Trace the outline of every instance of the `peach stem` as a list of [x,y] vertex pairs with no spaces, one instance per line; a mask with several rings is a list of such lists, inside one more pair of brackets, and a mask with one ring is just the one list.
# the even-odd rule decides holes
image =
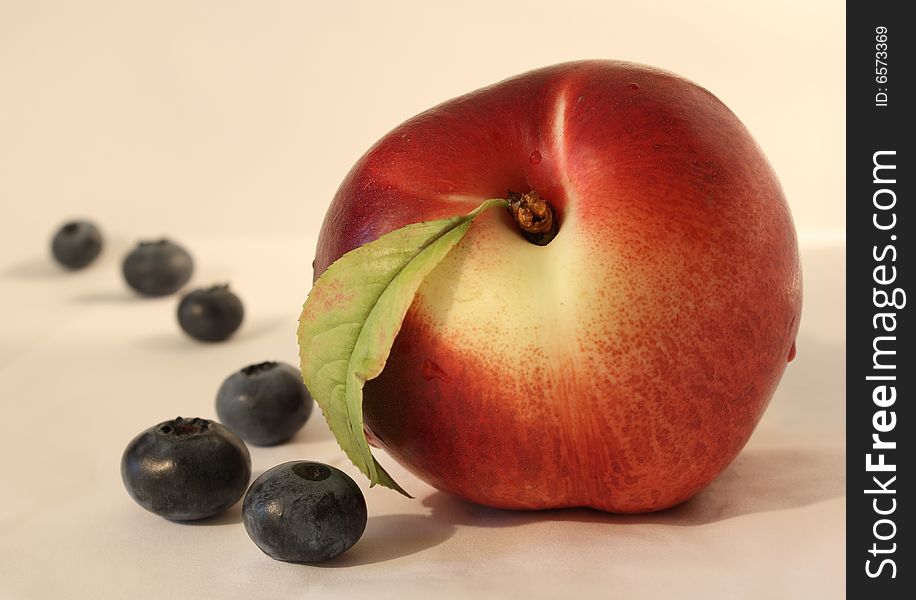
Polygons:
[[558,234],[559,224],[555,210],[548,202],[540,197],[534,190],[524,194],[508,191],[508,210],[514,220],[519,227],[525,239],[534,244],[542,246],[547,245]]

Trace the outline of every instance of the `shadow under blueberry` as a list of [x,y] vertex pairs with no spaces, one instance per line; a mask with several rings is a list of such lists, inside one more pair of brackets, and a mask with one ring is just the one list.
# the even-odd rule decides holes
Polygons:
[[27,258],[21,259],[6,266],[0,273],[4,278],[33,280],[76,277],[94,272],[100,269],[110,269],[112,264],[118,261],[126,245],[123,239],[117,237],[106,240],[99,256],[84,268],[74,269],[69,269],[58,264],[52,256],[49,244],[47,254],[37,254]]
[[[281,329],[295,332],[295,326],[285,327],[289,322],[289,318],[273,316],[275,317],[254,317],[244,320],[238,332],[225,341],[217,342],[203,342],[192,339],[180,329],[176,317],[174,321],[174,330],[150,335],[137,340],[138,345],[151,349],[171,352],[216,347],[226,344],[239,343],[259,338]],[[176,308],[178,300],[176,296],[175,303]]]
[[137,303],[150,301],[149,299],[129,290],[127,288],[114,290],[102,290],[79,295],[74,297],[72,301],[83,304],[101,304],[124,303]]
[[541,511],[516,511],[495,509],[476,505],[441,492],[433,493],[422,501],[424,505],[432,510],[432,517],[438,521],[478,527],[509,527],[544,521],[568,521],[619,524],[648,524],[678,526],[692,526],[705,525],[750,514],[797,508],[845,495],[845,458],[842,449],[799,452],[781,449],[746,450],[725,472],[697,496],[679,505],[659,512],[630,515],[611,514],[588,508],[560,509]]
[[54,263],[50,257],[33,257],[12,264],[6,267],[2,272],[4,277],[16,279],[49,279],[63,277],[74,274],[80,273],[84,270],[69,270]]
[[247,324],[244,322],[234,339],[242,341],[258,338],[281,329],[282,329],[295,335],[297,324],[298,322],[288,316],[275,316],[268,317],[256,317],[249,319]]
[[242,525],[242,503],[239,501],[227,510],[217,515],[203,519],[188,521],[174,521],[178,524],[192,526],[213,526]]
[[419,553],[442,543],[452,537],[457,529],[453,523],[430,515],[401,514],[391,515],[370,516],[363,536],[351,549],[339,556],[321,563],[308,563],[309,565],[330,568],[340,568],[360,566],[384,562]]
[[[323,417],[320,407],[315,403],[310,416],[304,427],[297,432],[291,439],[282,444],[301,446],[303,448],[320,444],[326,444],[330,441],[335,440]],[[346,465],[350,463],[343,454],[342,464]],[[328,463],[334,466],[340,466],[336,463]]]

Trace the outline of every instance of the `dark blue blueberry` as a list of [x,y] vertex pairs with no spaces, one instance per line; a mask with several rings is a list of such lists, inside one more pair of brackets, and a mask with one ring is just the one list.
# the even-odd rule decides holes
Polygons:
[[236,503],[244,493],[251,475],[250,455],[244,443],[230,430],[216,422],[200,418],[186,419],[179,417],[174,420],[163,422],[141,433],[130,442],[122,456],[121,475],[127,491],[140,506],[167,519],[178,521],[202,519],[224,511]]
[[362,492],[350,477],[335,467],[315,462],[291,461],[274,467],[263,474],[251,485],[243,501],[243,522],[250,537],[266,554],[278,560],[296,562],[319,562],[335,557],[352,547],[363,534],[367,521],[367,508]]
[[62,226],[53,237],[51,247],[53,255],[57,262],[70,269],[80,269],[91,263],[99,254],[102,248],[102,237],[98,228],[92,223],[85,221],[71,221]]
[[234,373],[223,382],[217,393],[216,408],[219,420],[247,442],[259,446],[270,446],[288,440],[305,424],[311,413],[313,406],[312,398],[304,385],[299,370],[289,364],[274,362],[265,362],[248,366]]
[[229,288],[227,284],[194,290],[183,297],[178,307],[177,315],[180,326],[188,335],[200,341],[213,342],[222,341],[230,337],[241,325],[244,315],[244,310],[241,300]]
[[179,290],[190,278],[193,271],[193,261],[189,253],[182,247],[168,240],[144,241],[128,254],[123,263],[123,274],[128,284],[136,291],[146,296],[162,296],[171,294]]

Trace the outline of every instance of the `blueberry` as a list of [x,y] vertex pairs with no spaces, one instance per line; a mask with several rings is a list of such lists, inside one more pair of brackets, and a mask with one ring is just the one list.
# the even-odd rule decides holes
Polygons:
[[311,413],[313,406],[312,398],[304,385],[299,370],[288,364],[275,362],[265,362],[245,367],[229,376],[222,384],[217,392],[216,407],[219,420],[247,442],[259,446],[270,446],[288,440],[305,424]]
[[168,240],[163,239],[156,241],[148,241],[140,242],[137,247],[126,256],[123,265],[123,274],[127,282],[134,290],[146,296],[162,296],[171,294],[177,291],[190,279],[193,269],[193,261],[189,253],[182,247]]
[[201,418],[185,419],[180,417],[149,428],[134,438],[126,448],[121,460],[121,475],[128,492],[141,507],[168,519],[178,521],[202,519],[222,512],[236,503],[244,493],[251,475],[250,455],[244,443],[231,431],[218,423]]
[[274,559],[293,562],[319,562],[335,557],[352,547],[364,532],[367,521],[367,508],[362,492],[353,480],[337,468],[316,462],[292,461],[273,467],[256,479],[245,495],[243,502],[243,521],[248,534],[259,548]]
[[54,258],[62,265],[70,269],[80,269],[91,263],[99,254],[102,248],[102,237],[100,231],[93,223],[86,221],[71,221],[62,226],[53,237],[51,247]]
[[244,316],[244,309],[240,299],[229,289],[228,285],[219,285],[193,290],[181,299],[177,313],[179,324],[186,333],[197,340],[209,342],[223,341],[229,337],[239,328]]

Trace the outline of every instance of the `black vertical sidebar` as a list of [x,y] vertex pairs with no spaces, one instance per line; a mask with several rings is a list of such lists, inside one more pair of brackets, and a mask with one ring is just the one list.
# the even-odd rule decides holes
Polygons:
[[916,303],[914,245],[916,222],[912,181],[916,178],[916,159],[911,144],[916,109],[909,79],[915,76],[912,52],[916,23],[903,14],[904,2],[847,2],[846,52],[847,145],[846,150],[847,278],[847,382],[847,522],[846,577],[848,598],[903,599],[904,589],[913,590],[916,568],[912,561],[916,539],[912,529],[916,495],[902,491],[913,487],[916,458],[916,412],[912,407],[916,390],[916,357],[912,351],[916,317],[908,302]]

